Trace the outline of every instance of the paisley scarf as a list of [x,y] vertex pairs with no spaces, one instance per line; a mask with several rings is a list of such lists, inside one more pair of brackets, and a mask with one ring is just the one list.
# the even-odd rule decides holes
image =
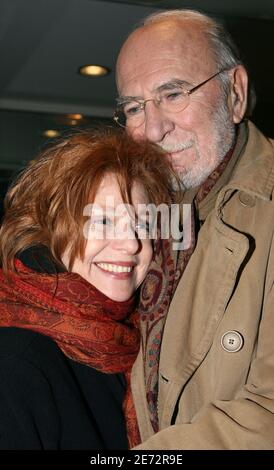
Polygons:
[[54,274],[39,273],[28,268],[20,260],[15,261],[16,272],[9,272],[7,278],[0,269],[0,327],[16,327],[29,329],[52,338],[58,345],[65,355],[76,361],[94,368],[105,373],[125,373],[127,387],[123,405],[129,443],[130,447],[138,444],[140,440],[137,422],[130,385],[130,372],[139,349],[138,315],[135,309],[135,301],[134,297],[124,302],[117,302],[108,298],[76,273],[63,272]]

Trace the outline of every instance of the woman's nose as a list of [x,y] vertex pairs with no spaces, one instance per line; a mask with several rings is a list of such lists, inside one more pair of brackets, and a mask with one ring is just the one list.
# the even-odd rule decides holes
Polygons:
[[114,240],[113,241],[113,246],[115,249],[123,251],[129,254],[136,254],[140,249],[140,242],[137,237],[136,232],[132,227],[128,226],[122,231],[119,230],[115,235],[116,235]]

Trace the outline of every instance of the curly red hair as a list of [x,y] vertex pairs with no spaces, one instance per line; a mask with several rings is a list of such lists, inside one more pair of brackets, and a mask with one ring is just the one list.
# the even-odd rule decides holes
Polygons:
[[134,181],[141,183],[148,196],[149,202],[156,204],[172,202],[172,182],[174,174],[163,152],[156,146],[147,142],[135,142],[123,132],[110,129],[103,130],[80,132],[62,140],[44,151],[34,162],[27,167],[9,189],[5,201],[5,215],[0,232],[0,255],[3,269],[14,269],[14,259],[16,254],[31,246],[41,244],[48,247],[55,261],[61,263],[61,256],[70,243],[70,267],[78,255],[83,256],[86,243],[83,233],[83,228],[86,218],[83,214],[84,207],[93,201],[97,190],[104,176],[110,172],[116,175],[124,202],[131,202],[131,189]]

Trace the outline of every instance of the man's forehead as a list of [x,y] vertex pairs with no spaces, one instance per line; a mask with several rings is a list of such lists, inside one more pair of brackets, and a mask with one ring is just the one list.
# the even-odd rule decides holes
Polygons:
[[201,26],[201,24],[197,25],[198,23],[177,21],[173,20],[169,21],[164,21],[150,24],[139,28],[132,32],[123,45],[118,58],[118,67],[120,60],[125,56],[127,60],[128,57],[137,58],[144,53],[152,52],[156,55],[159,50],[163,55],[171,53],[173,49],[176,53],[179,46],[186,51],[190,47],[199,49],[202,44],[206,45],[207,41],[204,30]]
[[149,60],[140,71],[132,69],[128,74],[121,74],[120,79],[119,95],[121,99],[136,98],[141,99],[155,95],[179,87],[183,87],[188,88],[193,86],[204,79],[215,68],[205,59],[202,65],[200,60],[186,61],[175,59],[170,61],[156,62],[155,65]]
[[[192,83],[193,76],[192,72],[196,73],[207,66],[207,62],[212,62],[212,58],[208,46],[207,42],[201,33],[192,35],[189,30],[185,31],[181,31],[180,35],[169,31],[167,35],[160,38],[158,36],[158,30],[156,29],[156,37],[153,33],[153,29],[146,32],[141,30],[130,38],[121,53],[118,61],[117,70],[117,83],[120,94],[132,94],[131,87],[131,81],[136,84],[141,81],[143,83],[145,78],[149,79],[149,75],[158,74],[163,83],[152,83],[150,88],[155,88],[174,78],[185,80],[187,82]],[[180,71],[180,77],[176,70]]]

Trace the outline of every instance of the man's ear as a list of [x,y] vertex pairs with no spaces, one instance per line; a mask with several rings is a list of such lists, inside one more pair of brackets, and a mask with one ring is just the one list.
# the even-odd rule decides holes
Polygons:
[[231,79],[231,83],[230,98],[229,98],[231,109],[232,117],[235,124],[241,122],[245,114],[247,106],[248,86],[248,76],[245,67],[241,65],[237,65],[232,72]]

